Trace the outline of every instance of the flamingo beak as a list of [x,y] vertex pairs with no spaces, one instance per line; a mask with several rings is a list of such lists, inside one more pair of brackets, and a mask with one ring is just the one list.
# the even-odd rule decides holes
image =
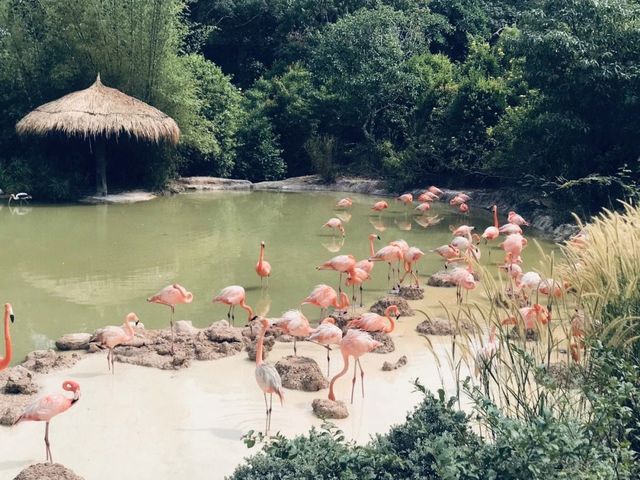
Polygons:
[[11,323],[14,323],[15,321],[15,317],[13,313],[11,313],[10,316]]
[[377,239],[380,240],[381,240],[381,237],[378,235],[376,235]]
[[138,326],[139,322],[140,322],[139,318],[136,318],[135,322],[135,326]]

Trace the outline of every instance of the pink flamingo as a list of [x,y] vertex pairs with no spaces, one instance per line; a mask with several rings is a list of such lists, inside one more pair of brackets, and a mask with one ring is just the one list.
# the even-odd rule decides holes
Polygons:
[[529,224],[524,218],[513,211],[509,211],[508,214],[508,222],[519,226],[528,226]]
[[256,318],[251,307],[245,303],[246,296],[245,289],[240,286],[234,285],[223,288],[213,300],[212,303],[222,303],[230,306],[226,317],[233,322],[235,321],[234,311],[236,306],[239,306],[248,312],[248,320],[249,322]]
[[507,235],[518,234],[522,234],[522,230],[519,225],[508,223],[499,227],[499,232],[502,234]]
[[460,257],[460,250],[452,245],[444,245],[430,251],[436,253],[447,260],[452,260]]
[[9,365],[12,359],[12,343],[10,335],[10,327],[9,322],[14,323],[15,319],[12,308],[11,304],[6,303],[4,307],[5,308],[4,319],[5,352],[5,357],[0,357],[0,371],[6,369]]
[[338,300],[338,295],[335,290],[331,286],[324,284],[320,284],[315,286],[311,293],[303,300],[302,305],[307,304],[315,305],[321,309],[321,317],[324,316],[324,310],[331,306],[332,306],[338,310],[343,310],[350,305],[347,293],[341,292]]
[[[538,323],[545,325],[550,321],[549,311],[540,304],[536,303],[531,306],[523,307],[519,309],[519,314],[523,321],[526,330],[536,330]],[[510,316],[502,321],[502,325],[517,325],[517,318]]]
[[427,190],[435,195],[439,198],[441,195],[442,197],[443,192],[442,190],[435,186],[430,186]]
[[[272,404],[272,397],[274,393],[278,395],[282,406],[284,402],[284,391],[281,378],[278,372],[274,366],[263,361],[263,349],[264,339],[266,332],[269,327],[269,320],[261,317],[260,322],[262,326],[256,349],[256,362],[255,375],[256,381],[259,387],[263,392],[264,396],[266,411],[266,418],[265,435],[268,436],[271,422]],[[270,397],[267,404],[267,393]]]
[[323,226],[323,227],[327,227],[333,229],[334,231],[336,230],[340,231],[343,237],[345,236],[345,230],[341,220],[337,218],[333,217],[328,220]]
[[270,277],[271,271],[271,266],[269,262],[264,259],[265,246],[265,242],[261,240],[261,243],[259,259],[256,265],[255,269],[257,273],[261,279],[261,286],[265,277]]
[[377,201],[379,202],[375,202],[371,209],[375,211],[380,212],[383,210],[388,208],[388,205],[386,201]]
[[492,205],[491,209],[493,213],[493,221],[494,221],[493,225],[486,228],[481,237],[485,239],[485,245],[489,240],[493,240],[497,238],[500,234],[499,230],[499,226],[497,212],[497,205]]
[[[378,332],[391,333],[395,328],[395,321],[399,319],[400,315],[398,307],[395,305],[391,305],[386,308],[383,316],[373,312],[366,312],[349,322],[348,327],[349,328],[359,329],[368,332]],[[392,312],[395,316],[395,319],[391,316]]]
[[[372,271],[375,263],[367,258],[359,261],[355,264],[355,268],[358,268],[365,271],[370,274]],[[373,257],[375,254],[374,243],[375,239],[380,240],[380,236],[376,234],[371,234],[368,236],[369,242],[369,253],[370,251],[369,257]]]
[[449,204],[452,206],[460,206],[460,205],[465,203],[465,200],[459,195],[455,195],[449,202]]
[[436,200],[438,200],[439,197],[433,193],[428,190],[424,192],[418,197],[418,201],[423,202],[432,202]]
[[469,208],[468,204],[464,203],[463,203],[459,205],[458,210],[462,213],[468,213],[469,209]]
[[475,227],[473,226],[464,225],[460,225],[460,226],[456,228],[450,227],[451,231],[454,236],[466,236],[467,234],[471,234]]
[[362,395],[364,399],[364,373],[359,358],[363,355],[372,351],[383,344],[373,339],[369,333],[359,330],[350,329],[342,339],[340,343],[340,347],[344,363],[343,370],[331,379],[328,398],[335,402],[334,386],[337,379],[346,374],[349,366],[349,356],[353,356],[355,361],[354,370],[354,375],[352,380],[351,403],[353,403],[353,399],[356,379],[356,370],[358,366],[360,367],[362,387]]
[[23,421],[45,421],[46,423],[44,440],[46,449],[46,461],[53,462],[48,435],[49,433],[49,424],[52,418],[57,415],[66,411],[80,399],[80,385],[74,381],[68,380],[62,383],[62,388],[66,391],[73,392],[73,397],[69,398],[62,394],[49,394],[39,398],[25,408],[21,416],[16,420],[15,425]]
[[134,322],[137,327],[139,320],[136,314],[132,312],[126,316],[124,328],[116,326],[108,326],[100,330],[97,336],[97,342],[100,347],[108,349],[107,360],[109,370],[114,374],[114,366],[113,349],[117,346],[130,341],[134,338],[135,334],[130,322]]
[[340,208],[345,209],[351,208],[353,203],[352,199],[348,197],[339,200],[336,204],[336,208]]
[[356,299],[355,290],[355,286],[358,285],[360,292],[360,307],[364,306],[363,305],[363,289],[362,284],[371,278],[368,272],[362,269],[356,267],[348,273],[345,281],[345,285],[353,287],[352,297],[355,312],[355,303]]
[[407,205],[411,205],[413,201],[413,196],[411,193],[407,193],[407,194],[400,195],[396,200]]
[[403,258],[403,254],[402,250],[399,246],[395,245],[387,245],[379,250],[372,256],[368,259],[371,261],[383,261],[388,263],[388,283],[387,288],[389,288],[389,284],[391,279],[391,266],[392,262],[400,262]]
[[173,326],[175,307],[178,304],[187,304],[193,302],[193,294],[189,292],[182,286],[178,284],[173,284],[167,286],[156,294],[148,298],[147,302],[165,305],[171,308],[170,326],[171,330],[171,352],[174,353],[174,331]]
[[335,319],[331,317],[327,317],[313,331],[309,337],[308,340],[316,343],[325,347],[327,351],[327,378],[330,374],[330,357],[331,345],[339,345],[343,336],[342,330],[335,325]]
[[511,253],[513,263],[521,263],[520,257],[522,252],[523,248],[525,248],[528,242],[521,234],[513,233],[515,234],[508,235],[504,241],[499,246],[507,253]]
[[421,213],[425,213],[426,211],[430,210],[431,206],[430,203],[426,202],[424,202],[420,204],[414,209]]
[[400,283],[403,283],[405,278],[407,274],[410,274],[416,282],[416,286],[419,287],[420,286],[418,272],[413,270],[413,265],[417,263],[425,254],[419,248],[415,247],[410,247],[404,255],[404,269],[405,273],[402,278]]
[[347,272],[353,269],[356,263],[354,255],[340,255],[336,256],[316,267],[317,270],[332,270],[336,271],[340,273],[339,280],[339,286],[338,291],[341,292],[342,275]]
[[468,291],[474,289],[476,286],[476,281],[470,268],[455,267],[447,276],[448,280],[455,284],[457,288],[456,293],[457,303],[460,304],[462,303],[462,288]]
[[307,318],[303,314],[300,310],[296,310],[292,309],[287,311],[282,315],[281,319],[275,322],[274,326],[280,329],[285,333],[292,336],[294,339],[294,356],[297,356],[297,337],[306,337],[310,335],[313,329],[311,328]]
[[499,348],[499,344],[496,333],[496,326],[493,325],[487,341],[477,353],[475,360],[475,374],[477,378],[481,371],[490,369],[494,358],[497,354]]

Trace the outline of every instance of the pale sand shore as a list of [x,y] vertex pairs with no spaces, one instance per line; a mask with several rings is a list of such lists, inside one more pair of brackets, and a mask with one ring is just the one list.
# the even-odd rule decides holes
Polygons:
[[[243,354],[208,362],[194,362],[190,368],[178,371],[165,371],[117,363],[115,376],[108,375],[105,354],[90,355],[71,368],[38,377],[44,392],[59,391],[63,380],[72,378],[81,384],[82,397],[79,403],[52,421],[50,436],[54,458],[88,480],[113,479],[157,480],[173,478],[198,480],[221,478],[232,473],[243,458],[257,452],[257,447],[249,450],[240,439],[247,431],[264,429],[265,412],[263,397],[254,380],[254,364]],[[368,354],[363,359],[366,398],[362,399],[358,382],[354,405],[349,405],[350,417],[333,421],[349,438],[365,443],[374,433],[385,433],[392,425],[402,422],[407,414],[421,399],[411,383],[416,378],[433,391],[441,387],[441,374],[446,375],[444,383],[451,386],[453,382],[446,365],[439,373],[426,341],[415,332],[415,327],[424,317],[419,314],[413,317],[402,317],[392,335],[397,350],[389,354]],[[0,478],[11,479],[28,465],[44,461],[44,423],[27,422],[12,428],[0,428]],[[320,426],[322,422],[312,414],[311,403],[314,398],[327,398],[327,389],[312,393],[287,390],[285,407],[274,403],[272,429],[288,436],[305,433],[313,425]],[[314,358],[322,369],[326,369],[326,350],[307,342],[299,342],[298,354]],[[348,403],[353,369],[337,382],[336,397]],[[268,359],[272,362],[292,353],[292,344],[277,342]],[[402,355],[408,355],[408,365],[390,372],[380,371],[384,360],[394,362]],[[446,358],[450,343],[450,337],[431,337],[440,358]],[[338,351],[333,351],[331,369],[332,375],[342,368],[342,360]],[[436,296],[454,294],[451,289]]]

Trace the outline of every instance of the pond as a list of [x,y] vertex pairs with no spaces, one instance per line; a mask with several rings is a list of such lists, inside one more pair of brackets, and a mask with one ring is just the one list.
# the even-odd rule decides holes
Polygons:
[[[363,195],[350,195],[354,200],[344,242],[321,225],[338,213],[333,207],[343,193],[225,192],[162,197],[150,202],[126,205],[42,205],[1,209],[0,256],[4,271],[0,281],[0,301],[13,303],[16,321],[12,328],[15,365],[31,350],[51,347],[55,339],[65,333],[81,331],[90,332],[103,325],[119,325],[129,311],[135,311],[147,328],[166,328],[170,314],[167,308],[147,303],[145,299],[169,283],[178,282],[194,293],[193,304],[177,306],[176,319],[189,319],[199,328],[226,317],[227,307],[210,301],[221,288],[234,284],[243,285],[247,291],[248,303],[264,314],[276,317],[289,308],[296,308],[317,283],[325,283],[337,287],[336,272],[318,271],[313,267],[337,254],[351,253],[361,260],[369,255],[368,234],[377,232],[382,239],[376,242],[376,249],[400,237],[426,252],[418,267],[423,280],[442,266],[441,257],[427,251],[451,241],[450,225],[471,224],[481,233],[491,222],[489,211],[478,208],[463,216],[444,203],[436,203],[428,216],[440,215],[442,222],[424,229],[412,209],[388,199],[390,208],[378,215],[369,210],[376,198]],[[378,264],[365,291],[365,304],[382,295],[387,287],[387,266]],[[274,268],[267,292],[262,291],[255,270],[261,239],[266,242],[266,258]],[[481,245],[484,265],[501,263],[503,255],[495,241],[490,248]],[[527,269],[537,267],[540,253],[531,243],[522,255]],[[306,305],[303,309],[311,320],[320,315],[316,308]],[[245,324],[245,313],[239,309],[235,323]],[[447,288],[451,303],[455,302],[454,292]],[[552,249],[551,243],[540,241],[544,249]],[[536,236],[530,231],[525,232],[530,239]]]

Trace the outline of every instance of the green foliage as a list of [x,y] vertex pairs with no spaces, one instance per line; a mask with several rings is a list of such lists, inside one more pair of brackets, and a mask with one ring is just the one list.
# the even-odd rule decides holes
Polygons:
[[334,137],[312,137],[305,143],[305,148],[313,166],[315,172],[319,174],[325,183],[330,183],[335,181],[337,175],[335,162],[336,150],[336,141]]

